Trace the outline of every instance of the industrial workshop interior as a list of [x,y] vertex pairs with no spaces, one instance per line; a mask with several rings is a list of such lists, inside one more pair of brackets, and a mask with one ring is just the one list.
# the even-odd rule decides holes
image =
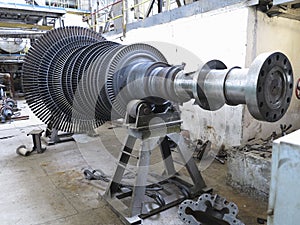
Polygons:
[[0,0],[0,225],[185,225],[300,225],[300,218],[300,1],[284,0],[16,0],[12,1]]

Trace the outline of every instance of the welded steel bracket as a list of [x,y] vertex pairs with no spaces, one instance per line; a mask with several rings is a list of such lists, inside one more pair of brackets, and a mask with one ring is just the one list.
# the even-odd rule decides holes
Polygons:
[[[121,152],[116,170],[110,183],[103,197],[120,217],[125,224],[140,224],[143,219],[158,213],[164,210],[179,204],[185,199],[197,196],[207,191],[205,183],[192,157],[192,152],[189,152],[183,138],[180,134],[180,126],[182,122],[178,114],[175,113],[174,120],[163,123],[155,123],[149,126],[149,121],[153,119],[153,114],[148,113],[148,129],[144,126],[147,119],[147,115],[141,115],[147,110],[141,110],[138,106],[138,116],[144,122],[126,124],[128,132],[127,140]],[[162,157],[165,169],[164,175],[158,179],[158,182],[149,181],[149,170],[152,150],[155,143],[159,143],[160,152]],[[177,152],[181,159],[182,167],[186,167],[189,177],[181,175],[176,171],[175,165],[176,161],[174,161],[170,144],[170,140],[174,141],[177,145]],[[125,171],[133,173],[135,177],[133,184],[129,185],[124,185],[123,179]],[[137,140],[141,140],[141,147],[137,154],[132,151]],[[136,161],[136,168],[131,170],[129,162],[133,157]],[[156,118],[160,118],[160,113],[158,113]],[[143,126],[139,127],[135,124],[142,124]]]
[[32,135],[33,145],[32,151],[36,150],[38,154],[39,153],[43,153],[46,149],[47,148],[43,148],[41,144],[41,136],[44,131],[42,130],[34,130],[30,131],[27,135],[27,136]]
[[51,122],[48,122],[46,130],[44,138],[43,136],[43,141],[48,145],[54,145],[60,143],[72,141],[74,141],[73,136],[72,138],[73,133],[69,132],[65,132],[61,134],[59,134],[59,130],[53,127]]

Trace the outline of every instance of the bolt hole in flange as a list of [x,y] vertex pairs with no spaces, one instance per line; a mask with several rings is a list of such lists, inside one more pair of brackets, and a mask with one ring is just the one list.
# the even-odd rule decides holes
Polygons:
[[295,92],[297,99],[300,99],[300,78],[299,78],[296,84]]
[[[218,225],[230,225],[230,224],[222,219],[223,215],[228,213],[229,212],[226,208],[220,211],[213,209],[211,205],[207,208],[206,212],[204,212],[200,210],[193,210],[192,208],[188,207],[185,209],[185,213],[186,215],[190,215],[194,217],[196,221],[197,221],[202,225],[213,225],[211,224]],[[183,222],[184,221],[187,219],[183,218]]]
[[269,53],[263,54],[254,61],[249,69],[248,75],[248,79],[253,78],[253,76],[256,76],[257,83],[251,85],[245,90],[248,94],[246,97],[246,101],[248,108],[250,112],[256,119],[263,120],[270,122],[274,122],[280,119],[285,113],[289,106],[293,89],[293,75],[291,63],[288,59],[284,54],[279,52]]
[[272,61],[269,57],[268,62],[269,66],[272,62]]

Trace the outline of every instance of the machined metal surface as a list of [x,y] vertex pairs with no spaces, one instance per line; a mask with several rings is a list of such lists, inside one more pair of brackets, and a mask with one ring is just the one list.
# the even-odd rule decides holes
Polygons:
[[252,116],[259,120],[263,120],[271,122],[279,120],[286,112],[290,104],[293,91],[293,72],[291,64],[287,57],[283,53],[275,52],[271,54],[262,54],[257,57],[252,64],[248,72],[247,81],[247,87],[245,90],[245,97],[248,108]]
[[164,105],[168,101],[180,103],[195,99],[195,103],[207,110],[217,110],[225,104],[231,105],[246,104],[252,116],[259,120],[273,122],[279,120],[286,112],[290,103],[293,87],[293,74],[291,65],[287,57],[279,52],[262,54],[256,58],[249,68],[244,69],[237,67],[227,69],[225,64],[218,60],[210,61],[197,71],[193,73],[185,73],[183,66],[170,66],[161,52],[148,44],[140,43],[128,45],[121,45],[115,42],[107,41],[99,34],[88,29],[75,27],[67,27],[52,30],[41,37],[31,48],[25,58],[23,68],[23,84],[28,104],[38,117],[46,123],[51,122],[56,129],[69,132],[79,132],[88,131],[107,121],[125,117],[127,105],[131,100],[144,100],[154,105]]
[[291,64],[288,58],[283,53],[277,52],[260,54],[249,67],[244,69],[237,67],[226,69],[225,65],[219,61],[215,60],[208,63],[200,70],[198,77],[198,87],[197,92],[193,94],[197,104],[208,110],[216,110],[222,107],[225,103],[231,105],[246,104],[249,111],[254,118],[264,121],[274,122],[280,119],[286,112],[290,103],[293,90],[293,72]]
[[91,130],[93,128],[101,125],[106,121],[111,120],[111,115],[113,111],[118,117],[125,116],[127,102],[116,101],[118,94],[126,82],[127,77],[124,73],[124,68],[143,62],[166,62],[166,60],[160,52],[152,46],[144,44],[135,44],[126,46],[107,41],[99,34],[87,29],[75,27],[68,27],[54,30],[41,37],[31,49],[26,57],[23,67],[23,84],[26,95],[26,99],[30,107],[37,115],[41,119],[46,123],[51,122],[55,128],[69,132],[79,132]]
[[85,28],[73,27],[66,28],[59,28],[49,32],[38,40],[30,49],[24,61],[23,68],[23,73],[22,80],[27,102],[33,111],[38,117],[46,123],[52,122],[53,126],[61,130],[70,131],[75,130],[79,131],[78,126],[85,127],[90,125],[85,121],[86,116],[79,117],[77,121],[72,121],[72,112],[73,108],[71,103],[67,101],[65,93],[66,91],[63,87],[63,81],[68,74],[62,72],[68,57],[78,49],[87,46],[105,39],[99,34]]
[[296,85],[295,92],[297,99],[300,99],[300,78],[298,78]]
[[235,217],[238,215],[238,208],[236,204],[232,202],[229,202],[224,198],[218,195],[213,195],[206,193],[201,195],[198,199],[198,201],[186,200],[180,204],[178,212],[179,217],[185,224],[196,225],[212,225],[210,224],[219,225],[243,225],[245,224]]

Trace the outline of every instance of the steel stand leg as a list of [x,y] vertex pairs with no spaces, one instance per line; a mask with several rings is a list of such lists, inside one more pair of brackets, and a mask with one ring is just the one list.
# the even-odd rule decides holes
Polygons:
[[41,136],[44,131],[42,130],[33,130],[26,135],[32,135],[33,145],[32,151],[36,150],[38,154],[39,153],[43,153],[46,149],[47,148],[42,148],[41,141]]
[[184,150],[186,149],[179,150],[180,153],[183,160],[184,158],[186,165],[187,166],[185,166],[188,171],[191,178],[194,184],[195,185],[191,188],[194,192],[198,192],[206,187],[205,181],[204,181],[202,176],[198,169],[196,164],[193,158],[187,159],[186,158],[186,154],[189,154]]
[[73,133],[68,133],[58,134],[59,130],[56,128],[54,128],[52,122],[50,121],[47,125],[47,126],[46,130],[45,135],[43,138],[47,145],[53,145],[59,143],[71,141],[74,141],[73,136],[72,138]]
[[174,165],[173,156],[172,158],[171,150],[169,144],[168,138],[166,135],[162,140],[160,145],[160,149],[163,160],[168,177],[169,176],[175,175],[176,171]]
[[135,185],[133,189],[132,199],[131,206],[131,216],[142,214],[143,208],[143,204],[144,202],[146,189],[148,172],[149,170],[150,161],[151,149],[150,144],[148,139],[147,139],[143,141],[142,140],[141,150],[139,156],[137,171],[137,173],[135,181]]
[[119,184],[120,184],[125,171],[125,168],[130,158],[134,145],[136,141],[136,138],[132,136],[128,135],[125,145],[122,150],[122,153],[120,154],[119,163],[112,179],[111,183],[110,183],[106,193],[104,194],[111,196],[117,192],[118,192],[119,188]]
[[[125,224],[140,224],[143,219],[179,204],[188,197],[193,197],[203,193],[206,186],[204,181],[189,151],[187,151],[183,138],[179,133],[177,129],[170,129],[170,133],[162,137],[156,136],[162,134],[158,132],[149,137],[148,131],[129,132],[125,145],[121,152],[116,170],[103,198],[107,201],[114,211],[118,214]],[[149,205],[149,197],[152,193],[147,188],[152,188],[148,184],[150,162],[153,143],[155,143],[160,139],[160,150],[161,154],[167,174],[167,177],[162,181],[157,181],[156,185],[163,187],[161,193],[157,193],[161,201],[160,203],[154,202],[154,205]],[[168,138],[169,137],[178,143],[177,148],[180,156],[193,182],[188,181],[187,177],[178,174],[176,171]],[[135,174],[135,179],[132,186],[126,185],[122,185],[122,180],[125,170],[128,170]],[[132,154],[134,145],[137,139],[141,139],[141,145],[138,156]],[[137,160],[137,170],[127,168],[130,157],[135,157]]]
[[[207,187],[206,186],[205,182],[191,154],[187,150],[186,143],[185,145],[184,138],[180,135],[179,134],[179,139],[175,141],[179,144],[178,145],[177,148],[181,158],[184,163],[187,170],[194,184],[194,185],[192,188],[192,192],[199,193],[202,191],[203,192],[209,191],[209,189],[207,190],[203,190]],[[175,139],[172,134],[168,136],[172,139]]]

